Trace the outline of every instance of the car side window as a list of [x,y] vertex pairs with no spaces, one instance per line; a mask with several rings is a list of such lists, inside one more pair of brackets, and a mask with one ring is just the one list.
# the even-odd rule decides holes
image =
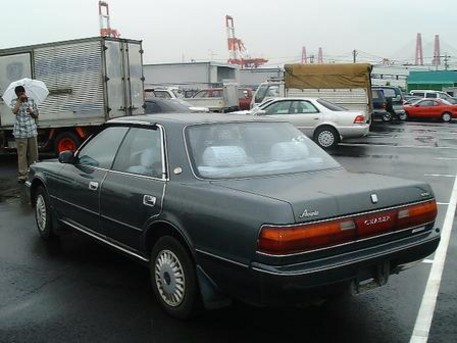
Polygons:
[[110,168],[114,159],[115,155],[124,136],[128,129],[125,127],[107,127],[88,142],[78,153],[78,164],[108,169]]
[[290,112],[293,113],[315,113],[319,112],[317,108],[311,103],[307,101],[294,101],[291,106],[292,111]]
[[437,94],[435,93],[427,93],[427,97],[430,98],[437,98]]
[[266,107],[265,112],[266,115],[289,114],[290,112],[291,114],[290,109],[291,101],[279,101],[273,103]]
[[163,173],[162,166],[163,157],[162,150],[162,136],[160,128],[131,128],[121,146],[119,152],[113,165],[113,170],[148,176],[159,178],[162,178]]
[[434,105],[434,101],[430,100],[425,100],[418,103],[418,105],[422,107],[432,106]]

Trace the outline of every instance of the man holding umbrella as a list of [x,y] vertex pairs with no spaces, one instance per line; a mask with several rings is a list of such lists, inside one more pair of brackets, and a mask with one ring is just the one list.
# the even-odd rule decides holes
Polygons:
[[15,120],[13,134],[15,138],[18,158],[18,182],[22,183],[26,181],[30,164],[38,160],[37,129],[36,119],[38,118],[39,113],[35,101],[27,96],[25,89],[21,84],[13,89],[17,97],[16,99],[12,99],[10,106],[15,116]]

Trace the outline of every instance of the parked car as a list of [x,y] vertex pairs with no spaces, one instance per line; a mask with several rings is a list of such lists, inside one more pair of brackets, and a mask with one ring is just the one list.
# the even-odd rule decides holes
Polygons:
[[250,88],[240,88],[238,89],[239,95],[239,109],[242,110],[249,110],[251,107],[251,103],[253,95],[253,90]]
[[403,107],[403,95],[399,87],[391,86],[373,86],[372,89],[375,90],[382,90],[384,94],[386,101],[386,109],[391,118],[384,116],[383,119],[385,121],[390,121],[394,118],[398,119],[403,121],[406,120],[406,116],[405,111]]
[[192,112],[210,112],[209,107],[199,106],[195,106],[184,100],[184,96],[182,91],[178,88],[174,87],[170,87],[166,88],[145,88],[144,91],[145,96],[145,100],[153,100],[156,98],[169,99],[173,99],[173,101],[181,104],[188,108]]
[[182,103],[176,99],[168,98],[147,98],[145,101],[145,114],[166,113],[190,113],[192,112],[190,108]]
[[264,116],[268,118],[286,120],[292,123],[323,148],[330,148],[336,146],[342,139],[363,137],[369,133],[369,125],[363,112],[359,111],[350,111],[338,105],[326,100],[318,98],[287,97],[285,98],[271,98],[260,104],[249,111],[233,112],[238,113],[252,114],[259,116]]
[[391,114],[386,110],[387,106],[387,101],[382,90],[378,89],[372,89],[372,99],[373,109],[372,118],[380,118],[384,121],[387,122],[391,120]]
[[408,118],[438,119],[440,119],[445,122],[450,122],[452,118],[457,118],[457,106],[450,103],[445,100],[439,99],[424,99],[417,101],[412,104],[408,104],[404,106]]
[[451,103],[452,104],[457,104],[457,99],[442,91],[426,90],[410,90],[409,94],[417,97],[426,98],[436,98],[445,100]]
[[39,234],[46,241],[66,228],[78,231],[149,266],[154,294],[165,312],[180,319],[191,316],[201,303],[208,309],[227,304],[233,298],[261,306],[298,306],[318,297],[349,291],[357,293],[386,283],[391,274],[396,274],[432,253],[439,243],[439,230],[433,227],[438,207],[431,187],[427,183],[379,175],[349,173],[329,155],[289,123],[242,116],[191,114],[157,115],[126,117],[108,122],[75,152],[65,151],[55,160],[33,163],[26,186],[30,193]]
[[409,95],[405,95],[404,98],[403,105],[412,104],[418,101],[423,99],[423,98],[415,96]]

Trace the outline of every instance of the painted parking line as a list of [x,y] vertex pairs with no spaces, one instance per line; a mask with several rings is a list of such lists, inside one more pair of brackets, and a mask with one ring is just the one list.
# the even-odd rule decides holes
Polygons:
[[446,174],[424,174],[424,176],[429,177],[439,177],[452,178],[456,177],[456,175]]
[[342,142],[337,145],[346,146],[360,146],[381,147],[399,148],[418,149],[434,149],[453,150],[457,150],[457,147],[453,147],[428,145],[421,146],[415,145],[396,145],[396,143],[390,144],[381,144],[359,143],[350,143],[346,142]]
[[454,175],[455,179],[448,207],[446,213],[441,234],[441,240],[437,250],[436,250],[431,270],[418,314],[417,316],[410,343],[418,343],[427,342],[429,335],[438,295],[446,258],[447,251],[450,239],[451,233],[457,202],[457,175]]

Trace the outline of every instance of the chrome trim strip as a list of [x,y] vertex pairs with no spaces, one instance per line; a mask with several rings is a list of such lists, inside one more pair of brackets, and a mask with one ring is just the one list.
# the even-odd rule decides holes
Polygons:
[[219,256],[199,249],[196,249],[196,252],[221,260],[244,268],[249,269],[249,265],[245,264],[235,261]]
[[344,219],[349,218],[355,218],[360,216],[382,212],[406,207],[419,204],[428,202],[432,200],[437,200],[433,197],[428,199],[395,206],[363,212],[361,212],[354,214],[328,218],[319,220],[303,222],[285,225],[275,224],[262,224],[261,229],[265,226],[272,227],[283,227],[281,228],[297,227],[305,225],[316,224],[323,223],[331,221]]
[[[413,248],[421,245],[425,242],[421,241],[395,248],[388,249],[381,252],[375,253],[368,256],[357,257],[345,262],[334,263],[330,265],[327,265],[320,267],[311,268],[304,270],[289,272],[278,272],[262,269],[258,267],[253,266],[252,270],[262,273],[267,274],[286,277],[289,276],[301,276],[319,272],[327,271],[333,269],[335,269],[364,261],[370,259],[375,259],[395,252],[402,251],[406,248]],[[427,243],[431,242],[435,239],[430,239]],[[380,247],[389,244],[387,243],[379,246]],[[362,250],[358,250],[360,251],[367,250],[366,248]]]
[[128,254],[145,262],[149,262],[149,259],[142,257],[142,256],[135,253],[115,244],[101,237],[74,224],[66,220],[62,220],[63,223],[71,227],[76,230],[88,235],[89,236],[102,242],[116,249]]

